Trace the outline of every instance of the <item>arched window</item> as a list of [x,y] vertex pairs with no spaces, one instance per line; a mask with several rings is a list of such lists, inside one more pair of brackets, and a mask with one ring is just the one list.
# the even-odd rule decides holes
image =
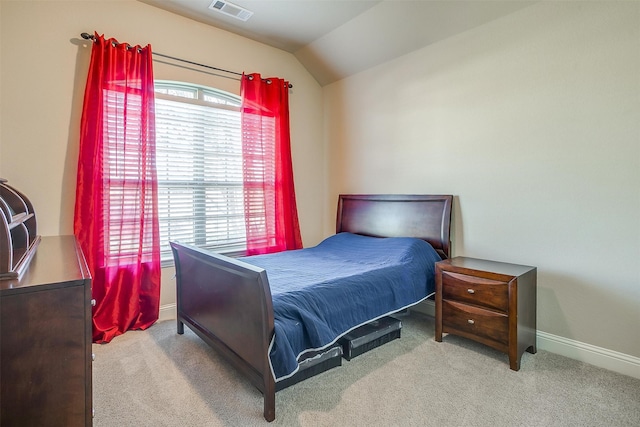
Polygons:
[[207,87],[168,81],[155,81],[156,99],[156,158],[158,178],[159,209],[162,259],[168,261],[172,256],[168,241],[175,240],[226,253],[245,250],[246,238],[243,202],[242,149],[240,129],[240,100],[239,96]]

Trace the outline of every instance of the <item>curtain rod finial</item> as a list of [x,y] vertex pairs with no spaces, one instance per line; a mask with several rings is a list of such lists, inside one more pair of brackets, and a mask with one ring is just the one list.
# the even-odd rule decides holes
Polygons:
[[84,32],[80,34],[82,35],[80,36],[84,39],[90,40],[89,39],[93,40],[94,38],[94,36],[89,34],[85,32]]

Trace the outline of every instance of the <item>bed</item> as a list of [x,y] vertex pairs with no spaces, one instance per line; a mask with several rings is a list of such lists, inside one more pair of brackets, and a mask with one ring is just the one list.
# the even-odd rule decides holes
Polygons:
[[[176,268],[177,312],[177,331],[182,334],[186,325],[208,344],[219,352],[260,390],[264,397],[263,416],[268,421],[275,420],[275,396],[278,384],[296,374],[298,361],[308,354],[330,347],[341,336],[355,328],[422,301],[433,292],[433,274],[435,262],[449,257],[452,195],[340,195],[338,199],[336,233],[313,248],[235,259],[192,246],[171,242]],[[382,296],[371,299],[369,289],[380,289]],[[292,265],[303,265],[311,270],[296,271]],[[332,268],[332,260],[348,262]],[[312,263],[300,262],[300,257],[316,260]],[[295,330],[298,326],[304,330],[298,337]],[[347,301],[347,306],[328,301]],[[330,307],[327,313],[322,311],[324,306]],[[328,271],[332,273],[330,277],[322,275]]]

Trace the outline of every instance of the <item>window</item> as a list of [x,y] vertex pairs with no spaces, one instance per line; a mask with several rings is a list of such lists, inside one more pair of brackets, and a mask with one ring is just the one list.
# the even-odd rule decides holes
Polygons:
[[155,81],[156,99],[156,159],[158,179],[159,216],[162,260],[172,259],[169,241],[174,240],[223,252],[243,251],[246,247],[243,195],[242,148],[240,125],[240,100],[238,96],[210,88],[174,82]]

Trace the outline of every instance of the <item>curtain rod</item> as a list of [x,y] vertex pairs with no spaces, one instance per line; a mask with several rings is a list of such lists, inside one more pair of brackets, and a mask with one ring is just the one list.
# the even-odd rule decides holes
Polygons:
[[[235,75],[242,77],[243,73],[232,71],[203,64],[180,58],[175,57],[160,53],[152,51],[152,55],[166,58],[186,63],[193,65],[210,69]],[[80,34],[83,39],[95,41],[95,36],[85,32]],[[290,82],[287,87],[292,88],[293,86]],[[238,77],[236,80],[240,80]]]

